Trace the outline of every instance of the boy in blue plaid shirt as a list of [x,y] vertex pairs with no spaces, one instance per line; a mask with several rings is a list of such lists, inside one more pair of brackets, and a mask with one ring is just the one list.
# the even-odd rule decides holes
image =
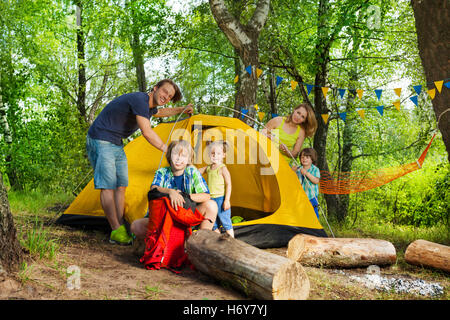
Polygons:
[[[170,166],[161,168],[156,171],[152,182],[151,189],[156,189],[162,193],[168,194],[172,206],[176,211],[180,205],[182,207],[185,201],[181,193],[182,192],[189,194],[192,201],[197,203],[197,210],[206,218],[200,225],[200,229],[207,229],[212,230],[213,224],[216,218],[218,210],[216,202],[210,199],[210,195],[208,187],[204,179],[197,168],[192,165],[194,152],[189,142],[182,140],[174,141],[169,145],[166,156]],[[133,222],[131,226],[131,230],[137,238],[144,239],[146,235],[148,220],[148,216]]]
[[319,168],[314,165],[317,159],[317,152],[312,148],[305,148],[300,152],[299,159],[300,157],[301,166],[297,168],[294,165],[293,169],[296,173],[300,181],[305,192],[313,207],[316,214],[317,218],[319,218],[318,207],[319,206],[318,202],[319,186],[320,176],[320,172]]

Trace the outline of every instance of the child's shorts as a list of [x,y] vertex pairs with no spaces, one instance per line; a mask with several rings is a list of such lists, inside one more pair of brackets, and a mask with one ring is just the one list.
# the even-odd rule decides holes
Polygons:
[[224,196],[216,198],[212,198],[212,200],[216,201],[216,202],[218,206],[218,214],[212,230],[216,230],[217,229],[222,225],[225,230],[231,230],[232,228],[231,215],[231,209],[229,209],[225,211],[223,209]]

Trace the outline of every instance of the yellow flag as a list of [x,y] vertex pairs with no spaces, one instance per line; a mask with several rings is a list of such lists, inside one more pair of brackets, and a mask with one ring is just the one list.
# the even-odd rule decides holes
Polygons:
[[298,84],[298,82],[293,80],[291,80],[290,84],[291,82],[291,89],[294,90]]
[[322,87],[322,91],[324,96],[325,99],[327,95],[327,93],[329,89],[328,87]]
[[361,101],[363,94],[364,90],[360,89],[358,89],[357,92],[359,98]]
[[431,98],[432,99],[434,99],[436,91],[434,88],[432,89],[427,91],[429,95]]
[[264,70],[262,70],[258,68],[256,70],[257,78],[259,78],[263,71]]
[[258,110],[259,108],[257,104],[254,105],[255,110]]
[[363,109],[359,109],[361,110],[357,110],[357,112],[363,120],[365,117],[365,110]]
[[234,83],[237,83],[239,79],[239,77],[237,74],[236,77],[234,79]]
[[443,80],[439,81],[435,81],[434,83],[439,93],[441,93],[443,82]]
[[323,114],[321,115],[325,124],[327,124],[329,116],[328,114]]
[[399,112],[400,110],[400,100],[396,100],[398,101],[393,102],[393,104]]
[[403,88],[395,88],[394,90],[398,97],[399,96],[400,97],[402,89]]
[[265,113],[263,112],[258,112],[258,117],[260,121],[262,121],[265,115]]

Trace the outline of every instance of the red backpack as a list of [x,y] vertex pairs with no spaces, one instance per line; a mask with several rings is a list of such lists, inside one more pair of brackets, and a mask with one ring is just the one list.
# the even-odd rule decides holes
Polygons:
[[188,261],[184,248],[184,244],[188,237],[192,234],[191,227],[199,224],[205,219],[201,213],[195,208],[195,204],[187,194],[183,194],[185,201],[184,207],[178,207],[177,211],[171,206],[169,198],[167,194],[161,193],[155,189],[151,189],[148,194],[149,206],[149,220],[145,242],[145,251],[140,261],[146,268],[151,270],[165,268],[178,273],[175,269],[183,267]]

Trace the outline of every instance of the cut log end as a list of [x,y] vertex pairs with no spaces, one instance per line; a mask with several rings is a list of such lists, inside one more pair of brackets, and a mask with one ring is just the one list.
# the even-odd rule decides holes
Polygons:
[[306,274],[306,273],[301,265],[297,262],[291,261],[282,266],[278,272],[274,276],[272,285],[273,289],[272,294],[274,300],[305,300],[309,297],[310,285],[309,279]]

